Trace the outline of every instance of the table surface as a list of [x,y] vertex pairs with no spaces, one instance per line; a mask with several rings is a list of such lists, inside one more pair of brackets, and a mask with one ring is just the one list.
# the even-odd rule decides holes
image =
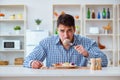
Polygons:
[[103,70],[93,70],[95,71],[88,69],[90,68],[85,68],[69,69],[56,69],[52,68],[48,69],[45,68],[41,69],[35,69],[27,68],[20,66],[0,66],[0,77],[13,77],[15,76],[20,77],[35,76],[44,76],[42,77],[47,76],[120,76],[120,67],[106,67],[101,69]]

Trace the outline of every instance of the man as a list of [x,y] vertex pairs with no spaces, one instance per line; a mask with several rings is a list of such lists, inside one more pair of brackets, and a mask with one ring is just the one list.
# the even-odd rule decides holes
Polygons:
[[[75,35],[75,22],[73,16],[72,16],[68,14],[62,14],[64,15],[60,15],[57,21],[57,25],[58,35],[56,36],[52,36],[45,39],[40,42],[38,46],[36,46],[34,50],[27,56],[24,62],[24,67],[34,68],[37,69],[42,67],[43,65],[43,63],[42,63],[46,57],[46,66],[48,67],[52,66],[52,64],[58,63],[62,63],[67,62],[76,64],[78,66],[87,66],[88,60],[91,58],[101,58],[102,60],[101,66],[106,67],[108,62],[107,59],[106,55],[102,52],[100,50],[97,45],[97,43],[93,40],[90,39],[86,37],[84,37],[80,35]],[[64,45],[64,41],[67,40],[65,39],[70,40],[71,45]]]

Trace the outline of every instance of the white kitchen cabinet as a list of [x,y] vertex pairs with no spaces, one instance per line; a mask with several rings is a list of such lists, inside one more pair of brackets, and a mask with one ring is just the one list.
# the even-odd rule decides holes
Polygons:
[[[9,64],[12,65],[14,64],[14,59],[18,57],[24,57],[25,47],[25,39],[26,23],[26,6],[21,4],[19,5],[0,5],[0,13],[2,13],[6,16],[2,17],[0,17],[0,60],[5,60],[9,61]],[[4,49],[3,43],[1,43],[5,40],[19,40],[20,42],[20,48],[19,50],[13,49],[7,49],[9,50]],[[20,33],[18,34],[15,32],[14,27],[16,26],[20,26],[21,28]]]
[[[46,30],[26,30],[26,44],[25,48],[26,46],[26,51],[24,57],[24,58],[28,56],[39,43],[39,42],[45,38],[47,38],[49,36],[49,32]],[[46,66],[46,58],[43,62],[44,66]]]
[[31,53],[34,48],[39,44],[39,42],[45,38],[47,38],[49,36],[49,32],[46,30],[27,30],[26,33],[26,51],[25,56],[26,58],[29,54],[30,53]]
[[[93,39],[97,41],[98,44],[98,36],[100,40],[100,44],[102,44],[101,48],[102,47],[105,46],[105,48],[104,49],[100,49],[107,55],[108,58],[109,64],[108,66],[115,66],[115,54],[116,56],[115,49],[115,38],[114,40],[115,36],[115,30],[114,21],[115,23],[114,16],[115,16],[114,11],[114,5],[112,4],[86,4],[84,8],[84,15],[85,13],[84,18],[84,35]],[[107,18],[103,19],[105,18],[102,18],[102,13],[104,7],[106,10],[106,17],[107,15],[107,9],[109,8],[110,13],[110,17],[109,19]],[[88,7],[90,11],[90,17],[88,20],[87,15]],[[109,26],[107,25],[110,25],[111,30],[103,30],[105,29]],[[98,14],[100,14],[99,17],[98,19]],[[92,13],[93,11],[95,14],[95,15]]]
[[77,34],[82,34],[82,30],[83,32],[82,27],[82,9],[80,4],[54,4],[53,7],[53,34],[58,34],[56,33],[57,23],[57,19],[59,15],[66,13],[67,14],[71,14],[75,19],[76,33]]
[[117,50],[118,54],[118,66],[120,66],[120,4],[118,5],[117,6],[117,14],[118,12],[117,17],[117,25],[118,23],[117,27],[118,26],[117,30],[118,34],[117,36],[118,42],[118,52]]

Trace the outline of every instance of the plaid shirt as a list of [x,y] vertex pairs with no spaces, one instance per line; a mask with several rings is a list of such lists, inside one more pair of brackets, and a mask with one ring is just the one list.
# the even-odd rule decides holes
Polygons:
[[[61,63],[67,62],[74,63],[78,66],[87,66],[88,60],[91,58],[101,58],[102,60],[102,66],[105,67],[106,67],[108,63],[106,55],[102,52],[100,50],[98,47],[97,43],[93,40],[86,37],[84,37],[80,35],[74,35],[74,39],[73,46],[72,44],[68,50],[67,50],[64,48],[60,42],[59,36],[52,36],[45,39],[41,41],[40,41],[39,45],[37,45],[29,55],[29,56],[26,57],[23,65],[25,66],[23,67],[30,67],[30,62],[34,60],[38,60],[42,62],[46,59],[46,66],[49,67],[53,65],[51,64],[59,63],[63,62]],[[87,58],[85,57],[81,54],[77,52],[74,48],[75,45],[81,45],[88,51],[89,57]]]

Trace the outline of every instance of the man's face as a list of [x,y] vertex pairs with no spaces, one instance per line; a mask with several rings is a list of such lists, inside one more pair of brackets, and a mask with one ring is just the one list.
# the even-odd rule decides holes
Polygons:
[[66,39],[69,39],[71,42],[73,39],[73,34],[75,33],[75,29],[72,27],[65,26],[61,24],[58,26],[58,33],[60,38],[62,42]]

